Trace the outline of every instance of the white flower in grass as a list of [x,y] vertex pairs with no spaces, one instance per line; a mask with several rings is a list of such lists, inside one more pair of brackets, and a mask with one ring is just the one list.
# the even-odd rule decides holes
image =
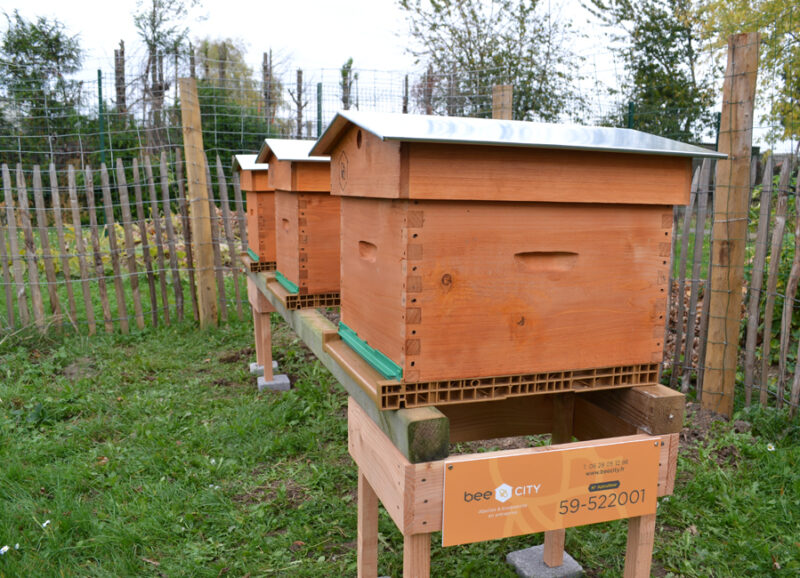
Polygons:
[[14,548],[15,550],[19,550],[20,545],[18,544],[20,543],[16,543]]
[[1,549],[0,547],[0,555],[3,555],[10,549],[8,545],[4,545]]
[[767,451],[773,452],[776,449],[773,443],[768,443],[767,446]]
[[216,461],[215,458],[210,458],[210,462],[212,465],[216,465]]
[[51,522],[52,521],[48,519],[41,525],[44,530],[48,525],[50,525]]

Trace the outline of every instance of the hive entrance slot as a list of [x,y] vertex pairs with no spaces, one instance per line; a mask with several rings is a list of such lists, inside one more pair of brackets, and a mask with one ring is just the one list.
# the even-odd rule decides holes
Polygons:
[[564,272],[569,271],[575,267],[578,257],[578,253],[565,251],[532,251],[528,252],[519,252],[514,255],[515,260],[524,270],[532,272]]
[[369,262],[375,262],[377,255],[377,250],[378,250],[376,245],[367,241],[361,241],[358,242],[360,258]]

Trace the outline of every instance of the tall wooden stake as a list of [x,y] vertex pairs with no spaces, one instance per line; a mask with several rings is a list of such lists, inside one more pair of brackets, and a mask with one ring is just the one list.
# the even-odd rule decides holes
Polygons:
[[706,366],[703,389],[702,406],[728,416],[732,415],[739,339],[744,271],[744,255],[747,233],[748,204],[750,189],[750,170],[754,104],[760,36],[757,32],[731,36],[728,45],[728,61],[723,90],[723,103],[718,151],[728,154],[728,158],[717,163],[714,211],[713,245],[708,344],[705,359]]
[[513,90],[513,85],[497,85],[493,87],[492,100],[492,119],[513,120],[513,110],[512,106]]
[[196,260],[198,287],[198,306],[201,328],[217,324],[217,313],[214,263],[205,158],[203,144],[201,119],[196,80],[192,78],[180,79],[181,108],[188,188],[187,193]]

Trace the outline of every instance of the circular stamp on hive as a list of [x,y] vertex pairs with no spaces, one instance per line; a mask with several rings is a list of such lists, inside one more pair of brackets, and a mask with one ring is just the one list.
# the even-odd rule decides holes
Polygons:
[[348,169],[349,163],[348,158],[345,151],[343,149],[339,154],[337,160],[337,170],[339,181],[340,186],[343,191],[346,189],[348,178]]

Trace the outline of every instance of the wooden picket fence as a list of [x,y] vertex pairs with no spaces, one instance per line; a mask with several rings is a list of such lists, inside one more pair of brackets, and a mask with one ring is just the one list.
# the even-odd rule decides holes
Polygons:
[[155,161],[147,156],[126,163],[117,158],[114,169],[68,166],[59,171],[51,164],[45,173],[38,165],[27,171],[18,164],[14,169],[2,165],[3,195],[0,217],[0,342],[7,336],[30,327],[45,328],[69,326],[93,335],[101,322],[106,332],[130,330],[132,324],[139,328],[183,320],[187,316],[198,317],[194,251],[213,251],[220,320],[226,321],[230,313],[243,316],[244,280],[238,268],[238,253],[247,250],[245,215],[237,174],[232,178],[233,198],[229,195],[228,179],[220,157],[216,158],[217,187],[211,185],[210,171],[206,162],[212,234],[211,246],[193,247],[187,206],[182,151],[178,148],[163,152]]
[[[752,182],[746,264],[745,306],[741,312],[742,326],[739,361],[741,377],[737,379],[737,387],[743,393],[746,406],[756,401],[763,405],[782,407],[787,404],[795,414],[800,400],[800,341],[794,338],[800,319],[793,321],[793,316],[798,310],[797,292],[800,275],[800,182],[792,189],[792,179],[796,177],[797,163],[795,157],[787,156],[777,164],[771,156],[764,159],[760,183]],[[665,339],[664,365],[670,386],[681,389],[685,393],[695,392],[702,399],[709,320],[709,300],[706,295],[711,269],[713,211],[711,205],[714,186],[714,162],[707,159],[695,172],[689,207],[674,210],[673,271],[675,275],[670,281],[672,289]],[[787,222],[794,220],[794,228],[787,231]],[[793,192],[795,200],[794,208],[788,203]]]

